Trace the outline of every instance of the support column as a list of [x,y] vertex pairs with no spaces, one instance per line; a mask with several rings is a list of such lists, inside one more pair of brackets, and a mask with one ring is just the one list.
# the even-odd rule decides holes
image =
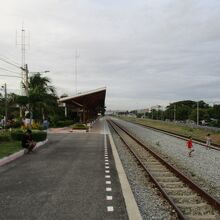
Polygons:
[[68,114],[67,107],[67,106],[65,102],[64,105],[65,116],[66,118]]

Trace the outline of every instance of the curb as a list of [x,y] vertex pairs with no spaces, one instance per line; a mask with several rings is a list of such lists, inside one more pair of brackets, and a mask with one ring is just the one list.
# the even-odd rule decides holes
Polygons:
[[[23,149],[10,155],[1,159],[0,160],[0,166],[2,166],[15,160],[23,156],[25,152],[25,149]],[[41,142],[37,142],[37,143],[34,149],[37,149],[42,146],[48,142],[48,139],[45,139],[47,140]]]

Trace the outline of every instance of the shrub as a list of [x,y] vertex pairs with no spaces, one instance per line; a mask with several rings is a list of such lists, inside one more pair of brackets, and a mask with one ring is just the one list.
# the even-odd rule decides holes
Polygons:
[[89,129],[87,128],[89,127],[84,124],[74,124],[72,127],[72,129]]
[[32,134],[34,141],[36,141],[37,142],[46,140],[47,136],[47,133],[43,131],[33,131]]
[[37,122],[33,122],[32,127],[32,129],[41,130],[43,130],[43,127],[41,123]]
[[[44,141],[47,137],[47,133],[43,131],[34,130],[36,131],[32,131],[32,136],[34,141],[38,142],[40,141]],[[24,131],[20,130],[14,130],[16,131],[12,131],[11,134],[12,139],[15,140],[21,141],[24,134]]]
[[9,122],[9,124],[7,126],[7,128],[20,128],[22,123],[20,122],[22,121],[13,121]]
[[21,141],[24,133],[23,130],[13,130],[11,133],[11,137],[13,140],[17,140]]
[[11,137],[9,132],[0,132],[0,142],[8,141],[11,140]]
[[[31,128],[35,130],[43,130],[43,127],[41,123],[39,122],[37,122],[33,121],[32,124]],[[30,125],[29,124],[25,125],[23,124],[21,127],[22,130],[30,129]]]
[[73,124],[73,121],[71,120],[66,120],[64,121],[59,121],[55,122],[54,126],[55,125],[57,127],[62,127],[69,126]]

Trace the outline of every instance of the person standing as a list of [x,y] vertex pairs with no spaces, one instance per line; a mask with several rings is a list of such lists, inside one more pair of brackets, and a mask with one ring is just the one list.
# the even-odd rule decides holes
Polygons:
[[206,149],[210,149],[211,145],[211,140],[212,142],[211,138],[211,135],[209,134],[207,134],[206,139]]
[[43,124],[43,129],[46,130],[48,129],[49,125],[49,121],[46,119],[44,119]]
[[193,156],[191,155],[193,151],[194,152],[192,138],[190,135],[189,138],[186,143],[186,144],[188,148],[189,153],[188,151],[188,153],[189,157]]

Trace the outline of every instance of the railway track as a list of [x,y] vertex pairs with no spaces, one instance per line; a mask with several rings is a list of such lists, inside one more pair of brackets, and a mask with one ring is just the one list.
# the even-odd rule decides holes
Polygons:
[[126,129],[114,121],[108,119],[108,122],[124,143],[126,145],[137,161],[147,173],[150,178],[159,189],[163,195],[175,210],[179,218],[184,220],[188,219],[197,220],[220,220],[220,202],[207,193],[191,180],[178,170],[167,162],[162,158],[155,152],[148,148],[148,147],[135,137]]
[[[124,120],[124,121],[132,123],[140,126],[146,128],[162,133],[170,136],[175,137],[182,140],[188,140],[188,137],[183,135],[181,135],[171,132],[161,129],[146,125],[144,125],[140,123],[127,120]],[[206,145],[205,141],[200,140],[195,138],[193,138],[193,142],[206,147]],[[212,143],[213,144],[209,147],[212,149],[214,149],[220,151],[220,145]]]

